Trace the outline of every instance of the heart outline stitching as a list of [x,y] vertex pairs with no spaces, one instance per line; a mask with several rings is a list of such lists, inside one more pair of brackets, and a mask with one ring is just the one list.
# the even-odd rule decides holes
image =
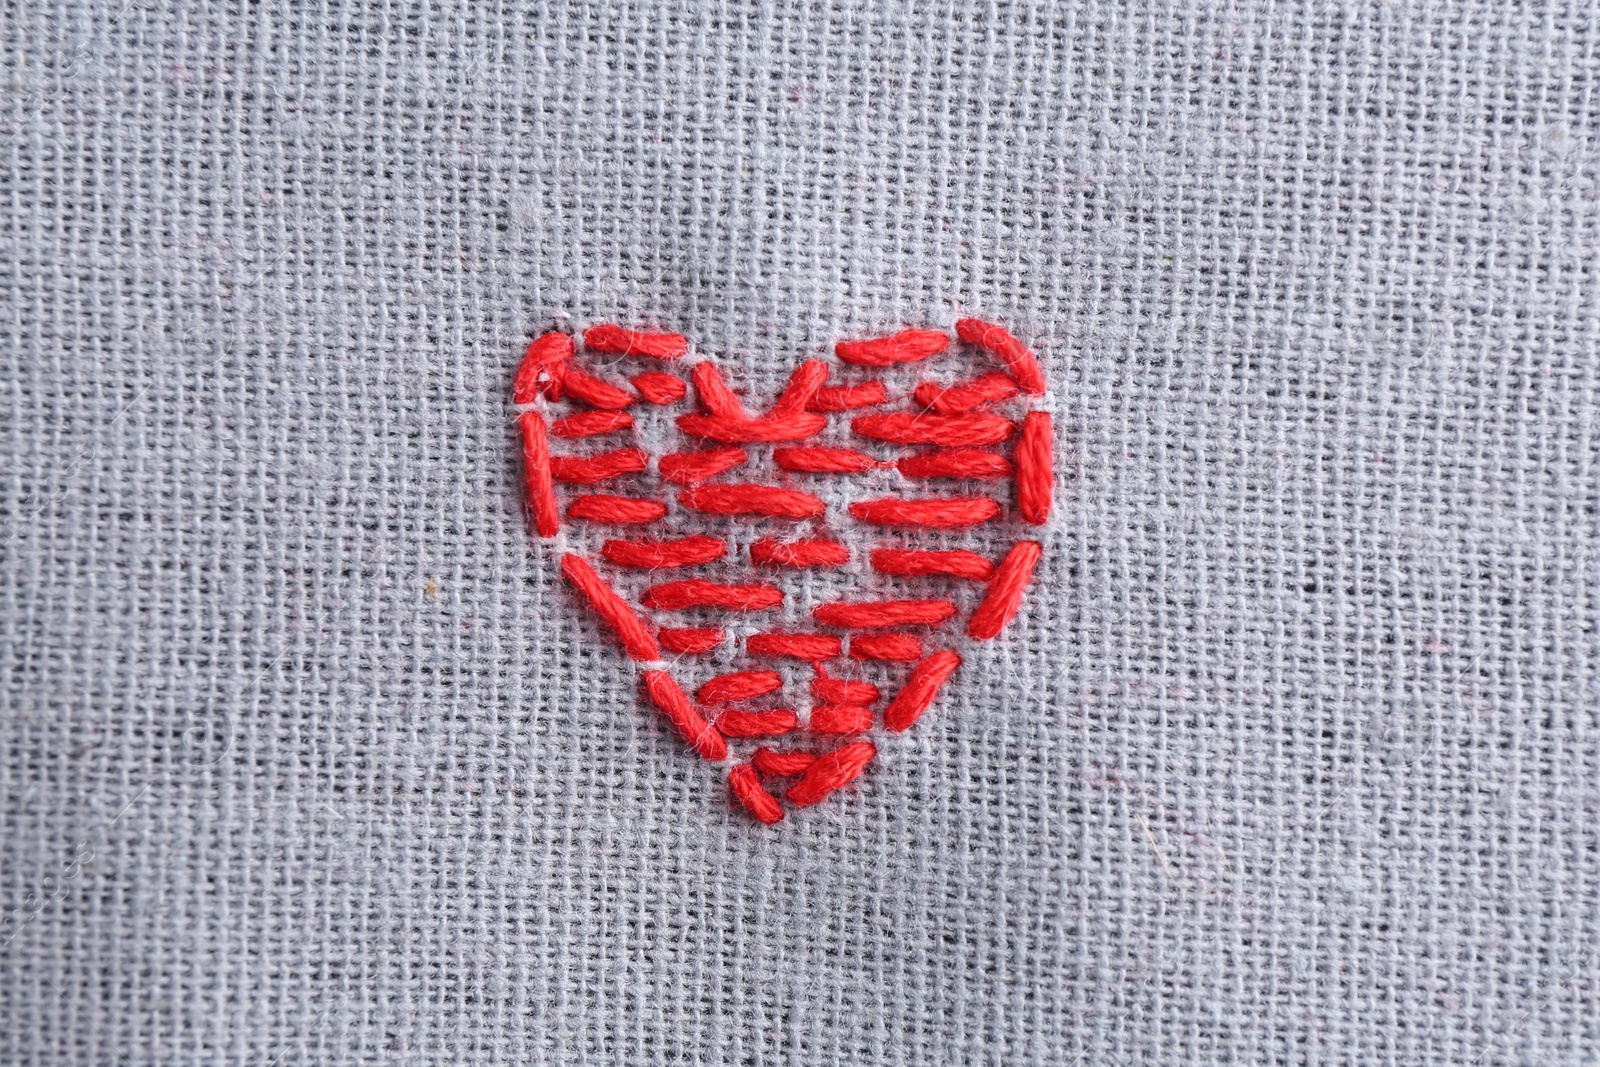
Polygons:
[[[830,386],[831,367],[819,359],[803,361],[767,412],[751,416],[711,360],[695,362],[691,375],[697,410],[675,417],[679,433],[711,445],[655,457],[659,479],[678,486],[678,505],[694,515],[758,521],[825,521],[829,507],[815,494],[765,484],[712,481],[750,461],[747,446],[772,446],[772,464],[790,475],[861,475],[894,467],[903,479],[1011,480],[1017,517],[1031,527],[1047,522],[1054,492],[1050,413],[1033,407],[1014,420],[991,409],[1046,395],[1045,379],[1034,354],[1005,328],[969,317],[956,322],[956,339],[998,361],[1005,368],[947,385],[925,380],[907,395],[892,398],[879,378]],[[785,593],[769,583],[721,583],[695,578],[651,584],[632,605],[584,554],[562,549],[559,568],[568,583],[641,668],[640,683],[647,699],[703,758],[718,763],[729,760],[729,741],[797,735],[856,738],[824,753],[760,748],[727,772],[731,796],[766,825],[783,821],[783,807],[766,785],[769,778],[796,778],[783,795],[796,807],[814,804],[854,781],[878,755],[869,733],[882,690],[870,683],[832,677],[824,664],[844,654],[844,639],[829,633],[764,632],[745,636],[746,657],[809,663],[814,704],[805,718],[785,708],[748,710],[747,702],[783,688],[782,674],[769,668],[722,673],[702,684],[692,702],[661,654],[704,655],[723,645],[723,628],[649,626],[640,610],[757,612],[780,607]],[[556,486],[590,487],[647,473],[652,455],[636,445],[587,456],[553,454],[552,439],[585,440],[635,428],[629,409],[641,401],[664,410],[687,399],[691,385],[657,368],[631,376],[632,391],[583,367],[573,335],[553,330],[532,339],[514,376],[513,395],[522,446],[527,509],[535,535],[546,542],[560,538],[563,524]],[[833,601],[811,609],[822,630],[843,630],[856,661],[913,664],[882,714],[885,729],[903,733],[926,712],[963,659],[953,648],[927,652],[916,631],[960,618],[954,600]],[[966,620],[969,639],[993,640],[1015,616],[1044,548],[1038,540],[1019,539],[997,564],[966,549],[878,548],[870,555],[873,572],[902,579],[936,576],[985,584],[984,596]],[[893,495],[848,504],[851,518],[876,527],[965,529],[998,519],[1007,512],[991,495],[912,497]],[[732,540],[698,533],[664,540],[607,539],[599,555],[615,569],[650,572],[716,563],[727,556]],[[951,347],[945,331],[908,328],[888,337],[837,342],[834,354],[847,365],[879,371],[917,365]],[[602,324],[581,331],[583,349],[596,355],[646,359],[664,367],[691,354],[687,337]],[[848,546],[826,536],[796,541],[764,537],[746,547],[751,567],[802,571],[841,567],[853,557]],[[573,522],[628,529],[657,524],[672,512],[664,500],[582,491],[564,512]],[[829,429],[829,414],[879,409],[851,416],[851,432],[884,445],[931,448],[888,462],[856,449],[803,444]],[[565,402],[578,410],[550,422],[550,404]],[[902,399],[913,406],[907,411],[880,410]],[[705,705],[727,705],[712,723]],[[988,449],[1013,440],[1010,456]]]

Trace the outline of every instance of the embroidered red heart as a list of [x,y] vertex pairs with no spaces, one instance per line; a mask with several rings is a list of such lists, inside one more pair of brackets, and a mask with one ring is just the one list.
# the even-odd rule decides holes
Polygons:
[[[514,380],[530,517],[540,539],[561,540],[560,565],[565,579],[639,666],[643,696],[708,761],[727,764],[730,792],[756,819],[771,824],[784,818],[776,790],[795,806],[812,805],[855,780],[876,757],[875,730],[905,731],[927,711],[962,661],[956,643],[996,638],[1016,613],[1043,548],[1026,531],[1047,521],[1053,484],[1051,417],[1033,406],[1046,391],[1042,371],[1029,349],[1001,327],[969,318],[956,323],[955,377],[923,378],[926,359],[953,350],[947,333],[923,329],[835,345],[842,378],[824,360],[805,360],[769,407],[753,415],[710,360],[691,366],[695,410],[670,414],[688,405],[689,384],[671,372],[691,351],[687,337],[600,325],[583,331],[581,349],[566,332],[545,333],[530,344]],[[623,382],[610,376],[628,358],[655,364]],[[809,700],[783,702],[782,693],[803,687]]]

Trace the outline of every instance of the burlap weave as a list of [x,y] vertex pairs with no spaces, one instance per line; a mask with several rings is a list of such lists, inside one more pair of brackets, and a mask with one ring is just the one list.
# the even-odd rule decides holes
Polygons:
[[[1593,1064],[1600,1053],[1600,463],[1599,13],[1593,3],[963,3],[223,4],[56,0],[6,4],[0,143],[0,673],[0,1064],[330,1064]],[[952,319],[963,310],[1004,322],[1035,345],[1055,386],[1060,508],[1038,585],[1010,640],[971,656],[958,686],[847,795],[770,831],[729,809],[720,786],[635,699],[626,663],[600,645],[525,528],[507,389],[525,338],[551,323],[608,320],[681,328],[760,391],[835,338]]]

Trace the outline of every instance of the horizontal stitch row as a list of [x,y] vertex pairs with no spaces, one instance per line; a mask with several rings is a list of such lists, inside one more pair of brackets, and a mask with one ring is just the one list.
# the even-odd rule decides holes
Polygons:
[[730,611],[751,611],[771,609],[780,606],[784,598],[782,591],[773,586],[760,584],[723,584],[700,579],[690,579],[653,585],[646,590],[641,599],[644,606],[658,610],[680,610],[696,608],[715,608]]
[[581,412],[566,416],[556,421],[551,428],[551,433],[562,438],[580,438],[613,432],[634,427],[634,419],[625,411],[593,410]]
[[921,455],[903,457],[896,464],[899,471],[907,477],[928,478],[958,478],[988,479],[1008,477],[1012,472],[1012,464],[1001,454],[973,448],[949,448]]
[[716,727],[725,737],[748,738],[782,736],[798,729],[799,721],[794,712],[786,709],[775,709],[761,712],[733,710],[723,712],[717,719]]
[[658,467],[663,477],[674,483],[688,485],[703,481],[741,465],[749,460],[749,455],[742,449],[730,446],[720,446],[709,449],[671,453],[660,458]]
[[680,538],[657,540],[607,540],[601,547],[602,556],[613,563],[621,566],[644,569],[673,568],[700,564],[720,559],[726,554],[727,544],[722,540],[706,535],[691,535]]
[[929,551],[897,549],[874,549],[871,555],[871,566],[881,573],[907,577],[920,577],[941,575],[986,582],[993,574],[995,566],[982,556],[967,550]]
[[814,707],[810,713],[809,728],[812,733],[839,735],[861,733],[872,728],[872,712],[870,708],[858,705],[841,705],[827,704]]
[[867,682],[834,678],[827,675],[820,670],[822,665],[818,664],[818,673],[811,685],[811,694],[818,700],[825,703],[871,705],[881,698],[881,690],[874,684]]
[[774,632],[752,635],[746,639],[746,650],[750,655],[789,658],[812,662],[833,658],[839,655],[842,648],[842,640],[830,635]]
[[814,753],[804,752],[780,752],[762,747],[756,750],[750,761],[754,768],[762,773],[782,777],[793,777],[803,774],[815,761],[817,757]]
[[887,390],[881,382],[871,381],[863,383],[820,388],[809,406],[811,410],[819,412],[837,412],[879,405],[886,402],[888,398]]
[[922,642],[915,637],[904,634],[884,634],[880,635],[857,635],[850,640],[849,655],[856,660],[874,660],[894,662],[913,662],[921,658],[923,651]]
[[853,432],[860,436],[900,444],[926,444],[946,446],[981,446],[999,443],[1009,438],[1014,428],[1010,420],[990,413],[976,412],[954,415],[900,412],[855,416],[851,423]]
[[835,344],[835,353],[843,361],[859,365],[881,367],[921,360],[945,350],[950,345],[950,338],[942,332],[923,329],[907,329],[887,337],[854,341],[841,341]]
[[576,497],[567,507],[567,515],[572,518],[612,525],[633,525],[650,523],[663,518],[667,513],[667,506],[659,501],[608,494],[591,494]]
[[551,471],[556,481],[573,484],[593,484],[624,475],[641,472],[647,468],[648,456],[643,450],[636,448],[622,448],[586,458],[561,456],[551,458]]
[[896,626],[938,624],[952,617],[958,611],[952,601],[941,599],[905,600],[862,602],[835,602],[820,605],[813,609],[812,615],[820,624],[855,629],[872,629]]
[[825,505],[820,499],[810,494],[768,486],[748,484],[716,484],[695,486],[679,492],[679,500],[684,506],[700,512],[722,515],[753,515],[796,519],[817,517],[824,513]]
[[971,411],[986,405],[1009,399],[1017,395],[1019,388],[1017,381],[1008,374],[993,372],[946,387],[934,382],[923,382],[913,391],[913,397],[918,404],[942,414],[956,414]]
[[583,340],[585,347],[595,351],[628,356],[644,356],[662,359],[680,358],[688,351],[688,340],[684,336],[673,333],[655,333],[625,329],[615,324],[599,324],[584,331]]
[[752,563],[757,565],[801,568],[841,566],[849,561],[849,549],[842,544],[826,539],[816,539],[783,543],[767,537],[750,544],[749,552]]
[[719,675],[708,680],[699,687],[696,698],[701,702],[710,704],[731,702],[748,699],[771,692],[782,687],[783,679],[778,672],[770,670],[754,670],[733,672]]
[[876,459],[856,450],[841,448],[803,447],[785,447],[774,450],[772,459],[780,469],[804,473],[860,473],[876,469],[881,465]]
[[664,405],[675,403],[684,399],[687,393],[687,386],[681,379],[673,375],[657,371],[644,371],[630,378],[630,382],[644,399],[653,404]]
[[999,506],[988,497],[962,497],[908,500],[897,498],[885,498],[849,504],[849,513],[859,520],[876,525],[903,527],[958,528],[970,526],[991,520],[1001,513]]
[[724,632],[717,628],[664,628],[659,631],[658,636],[661,646],[673,652],[681,654],[705,654],[716,648],[724,639]]
[[570,362],[562,372],[561,380],[567,396],[595,408],[607,410],[622,410],[635,402],[636,397],[620,387],[587,372]]

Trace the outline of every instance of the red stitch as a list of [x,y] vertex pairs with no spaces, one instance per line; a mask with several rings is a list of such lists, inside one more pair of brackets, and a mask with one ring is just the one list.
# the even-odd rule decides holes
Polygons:
[[673,453],[663,456],[658,462],[658,467],[663,477],[677,484],[693,484],[710,478],[745,463],[749,457],[743,449],[729,446],[720,446],[705,450]]
[[767,670],[729,672],[709,679],[698,689],[697,698],[700,702],[709,704],[735,702],[762,695],[780,688],[783,684],[782,676],[775,671]]
[[925,551],[894,549],[875,549],[871,556],[872,568],[882,573],[910,577],[945,575],[972,580],[987,581],[993,574],[994,568],[991,562],[978,554],[966,550],[943,551]]
[[815,761],[817,757],[813,753],[801,752],[779,752],[762,747],[756,750],[752,757],[751,763],[760,773],[783,777],[791,777],[803,774]]
[[871,705],[881,698],[881,690],[872,683],[833,678],[827,675],[819,662],[816,667],[818,672],[811,685],[811,693],[817,700],[832,704],[850,704]]
[[[794,446],[827,429],[826,413],[888,402],[888,390],[878,381],[827,388],[828,365],[812,359],[796,369],[772,408],[753,417],[709,362],[694,368],[693,385],[701,410],[676,418],[681,431],[722,445],[661,457],[661,477],[678,484],[681,507],[708,514],[813,519],[826,515],[825,503],[814,495],[762,484],[698,484],[750,461],[742,443],[774,443],[773,462],[781,470],[810,474],[859,474],[891,465],[855,448]],[[1053,488],[1050,416],[1042,411],[1018,416],[1015,422],[986,410],[1023,392],[1038,396],[1045,386],[1036,358],[1008,332],[977,320],[962,320],[961,340],[987,347],[1016,377],[991,371],[947,386],[925,380],[912,396],[926,411],[858,415],[850,421],[856,434],[894,444],[936,446],[891,461],[905,478],[1015,478],[1018,516],[1035,526],[1047,521]],[[649,457],[639,448],[615,448],[589,456],[550,457],[547,436],[579,437],[631,428],[635,422],[621,409],[641,399],[661,405],[682,401],[689,391],[683,378],[653,370],[633,375],[631,390],[570,364],[574,339],[558,332],[534,340],[519,366],[512,397],[521,407],[558,394],[600,410],[577,412],[547,428],[542,410],[521,423],[532,521],[543,537],[555,533],[559,516],[552,487],[537,492],[540,452],[547,478],[585,486],[645,471]],[[904,730],[924,714],[962,659],[952,650],[923,655],[923,638],[896,628],[941,625],[957,611],[950,600],[850,601],[821,605],[812,612],[818,624],[852,629],[850,658],[915,664],[883,715],[889,730]],[[901,577],[941,575],[990,583],[967,628],[974,640],[994,638],[1014,619],[1043,549],[1036,541],[1016,543],[998,568],[977,553],[881,548],[871,554],[873,570]],[[881,690],[869,683],[827,677],[823,663],[844,653],[843,640],[826,634],[770,632],[745,637],[746,654],[811,662],[813,706],[805,724],[813,734],[849,734],[871,729]],[[812,804],[854,780],[875,757],[877,749],[863,741],[822,756],[761,750],[730,773],[730,790],[763,823],[782,820],[783,809],[758,775],[804,776],[787,790],[793,804]],[[562,572],[635,660],[659,659],[660,650],[701,655],[719,647],[725,633],[716,627],[664,628],[657,634],[580,555],[562,554]],[[717,760],[727,756],[725,736],[756,738],[791,733],[800,723],[789,709],[753,710],[738,704],[717,716],[696,706],[665,670],[640,675],[652,702],[702,754]],[[854,518],[881,526],[958,529],[997,517],[1002,506],[987,495],[949,496],[890,497],[851,504]],[[667,610],[698,608],[726,612],[779,607],[784,593],[774,586],[693,580],[661,582],[643,591],[642,605]],[[649,570],[713,562],[728,557],[730,544],[713,536],[605,541],[599,554],[616,565]],[[849,548],[824,536],[788,542],[765,536],[749,546],[751,565],[775,567],[838,567],[850,562]],[[891,338],[838,344],[841,359],[882,367],[921,359],[948,346],[950,338],[934,331],[907,330]],[[609,523],[650,523],[669,514],[665,501],[593,493],[570,498],[569,517]],[[607,325],[584,334],[590,348],[666,358],[688,351],[687,340],[676,335],[646,334]],[[718,675],[700,687],[699,700],[715,706],[760,697],[783,687],[778,671],[747,670]],[[648,351],[655,341],[677,342],[675,353]],[[986,449],[1016,436],[1010,456]],[[540,496],[550,520],[541,524],[534,497]]]
[[819,360],[806,360],[794,371],[788,384],[769,412],[768,417],[779,416],[805,411],[815,397],[823,382],[827,379],[829,372],[828,365]]
[[981,346],[995,355],[1003,362],[1024,393],[1041,396],[1045,391],[1044,375],[1032,352],[1004,328],[973,318],[959,320],[956,325],[957,334],[963,341]]
[[904,731],[917,721],[928,709],[943,684],[962,662],[961,657],[953,651],[942,650],[933,653],[917,665],[902,688],[885,711],[885,726],[894,731]]
[[726,543],[716,538],[703,535],[692,535],[684,538],[651,541],[607,540],[601,547],[601,555],[612,563],[627,567],[646,569],[671,568],[700,564],[722,558],[726,553]]
[[558,437],[573,438],[592,436],[630,428],[635,424],[632,417],[625,412],[598,410],[580,412],[560,419],[553,424],[550,432]]
[[630,381],[644,399],[654,404],[661,405],[671,404],[681,400],[686,396],[687,388],[684,382],[676,376],[657,371],[646,371],[631,377]]
[[802,440],[820,433],[826,426],[826,417],[808,412],[797,412],[756,419],[732,419],[716,415],[687,414],[677,417],[677,424],[685,433],[713,441],[736,444],[749,443],[770,443]]
[[814,618],[822,624],[844,628],[869,629],[909,625],[930,625],[944,622],[956,613],[956,605],[949,600],[930,599],[866,602],[836,602],[819,605],[812,612]]
[[787,447],[775,449],[772,455],[774,463],[782,469],[806,473],[860,473],[878,468],[881,463],[872,457],[853,449],[808,447]]
[[577,366],[569,364],[563,371],[561,380],[567,394],[572,399],[600,409],[620,410],[631,405],[636,399],[633,395],[616,385],[588,373]]
[[783,812],[776,798],[763,787],[751,765],[741,764],[730,770],[728,778],[731,793],[750,814],[763,824],[772,825],[783,820]]
[[[560,380],[559,367],[573,355],[574,347],[571,337],[564,333],[550,332],[535,338],[526,349],[513,382],[513,403],[520,405],[532,403],[541,391],[551,392]],[[541,376],[548,371],[550,378],[541,383]]]
[[655,707],[666,717],[700,754],[709,760],[722,760],[728,755],[724,737],[695,710],[671,674],[663,670],[645,670],[641,674],[646,691]]
[[975,639],[986,640],[996,637],[1016,614],[1026,587],[1042,554],[1042,546],[1036,541],[1022,541],[1013,546],[997,570],[986,595],[968,622],[968,635]]
[[558,505],[554,493],[549,448],[544,419],[538,411],[530,410],[522,413],[519,418],[523,447],[527,505],[533,517],[536,532],[542,537],[553,537],[559,529]]
[[876,755],[876,748],[870,741],[860,741],[842,747],[816,759],[800,780],[788,790],[787,797],[793,803],[800,806],[812,805],[855,780]]
[[746,639],[746,651],[753,656],[767,656],[789,658],[815,662],[839,656],[842,646],[842,640],[828,635],[779,633],[754,634]]
[[561,557],[562,574],[588,602],[596,614],[617,634],[628,656],[636,660],[653,661],[660,658],[659,650],[647,627],[638,616],[594,570],[586,560],[576,554],[568,553]]
[[551,458],[551,470],[556,480],[566,483],[592,484],[612,478],[645,470],[648,462],[648,456],[644,451],[636,448],[623,448],[587,458],[563,456]]
[[658,635],[661,645],[670,651],[682,654],[703,654],[711,651],[720,644],[724,636],[723,631],[715,628],[662,628]]
[[748,420],[749,416],[742,404],[730,388],[715,364],[703,360],[693,368],[691,375],[698,402],[711,414],[726,419],[741,421]]
[[945,350],[951,339],[945,334],[934,330],[908,329],[887,337],[858,341],[842,341],[835,344],[835,353],[840,359],[854,364],[878,367],[884,367],[899,363],[918,361]]
[[809,728],[813,733],[838,735],[860,733],[872,728],[872,712],[869,707],[854,705],[829,705],[814,706],[810,717]]
[[644,524],[658,520],[667,514],[667,506],[657,501],[607,494],[582,495],[574,499],[567,509],[567,515],[571,518],[616,525]]
[[1008,374],[992,372],[973,379],[947,386],[932,382],[924,382],[915,389],[913,396],[917,403],[943,414],[959,414],[1016,396],[1019,390],[1018,382]]
[[717,728],[726,737],[748,738],[781,736],[793,732],[799,725],[795,712],[785,709],[756,712],[733,710],[724,712],[717,720]]
[[998,443],[1007,439],[1013,431],[1012,422],[1000,416],[981,411],[958,415],[945,415],[918,413],[895,413],[857,416],[852,421],[852,430],[859,435],[900,444],[928,444],[946,446],[980,446]]
[[915,637],[904,634],[884,634],[880,635],[856,635],[850,639],[850,657],[859,660],[878,660],[896,662],[913,662],[921,658],[923,651],[922,643]]
[[809,410],[821,412],[836,412],[872,406],[886,402],[888,398],[887,390],[881,382],[871,381],[859,384],[820,388],[809,406]]
[[979,449],[965,448],[943,449],[922,455],[904,457],[897,462],[898,470],[907,477],[932,478],[947,477],[958,478],[989,479],[1007,477],[1012,473],[1012,465],[1003,455]]
[[849,506],[849,513],[857,519],[877,525],[940,528],[956,528],[974,525],[993,519],[1001,512],[999,506],[988,497],[960,497],[910,500],[886,498],[854,503]]
[[1052,431],[1051,417],[1048,413],[1036,411],[1030,413],[1023,419],[1020,437],[1015,447],[1016,475],[1018,509],[1025,521],[1033,525],[1043,524],[1049,516],[1053,484]]
[[769,538],[764,538],[751,544],[749,551],[752,564],[799,568],[840,566],[849,561],[849,551],[847,547],[831,540],[819,539],[782,543]]
[[811,518],[824,514],[825,506],[817,497],[801,492],[751,484],[717,484],[691,487],[680,492],[679,499],[684,506],[697,511],[722,515],[753,515],[787,518]]
[[770,585],[752,584],[722,584],[699,579],[690,579],[653,585],[644,592],[641,601],[646,607],[659,610],[678,610],[707,607],[736,611],[766,610],[781,605],[783,598],[782,591]]
[[595,351],[631,356],[644,356],[662,359],[674,359],[684,355],[688,347],[687,337],[672,333],[656,333],[628,330],[613,324],[601,324],[587,329],[582,336],[585,347]]

